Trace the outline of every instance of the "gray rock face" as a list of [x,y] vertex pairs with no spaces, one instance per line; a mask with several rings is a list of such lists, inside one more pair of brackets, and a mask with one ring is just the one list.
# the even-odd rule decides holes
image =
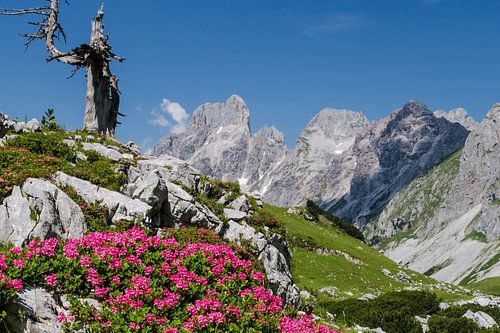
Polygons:
[[[16,301],[7,308],[7,312],[12,315],[7,316],[7,324],[13,333],[63,333],[62,326],[57,320],[57,315],[65,310],[58,304],[57,298],[52,294],[40,288],[34,289],[26,289],[19,293]],[[22,312],[27,318],[20,319],[18,316],[18,312]]]
[[[421,103],[410,102],[387,118],[370,124],[366,118],[359,112],[326,108],[314,117],[300,135],[295,148],[287,152],[282,134],[273,128],[264,128],[252,136],[248,125],[249,111],[241,99],[233,96],[226,103],[204,104],[196,110],[187,132],[180,135],[166,136],[155,148],[155,154],[167,153],[186,160],[207,175],[227,181],[239,181],[244,190],[260,194],[265,201],[281,206],[303,204],[306,199],[312,199],[330,211],[354,222],[359,226],[366,224],[371,216],[379,212],[398,191],[417,176],[437,163],[454,151],[462,147],[468,134],[467,130],[458,123],[452,123],[443,118],[438,118]],[[449,119],[470,120],[464,110],[458,109],[446,114]]]
[[371,216],[381,211],[391,198],[406,185],[423,172],[439,162],[456,150],[462,147],[469,132],[459,124],[450,122],[443,118],[437,118],[427,108],[424,104],[413,101],[408,103],[401,109],[391,114],[389,118],[372,124],[356,138],[352,151],[356,161],[356,165],[348,194],[342,198],[341,203],[331,208],[332,212],[355,222],[359,226],[366,224]]
[[434,112],[434,115],[439,118],[444,118],[453,123],[459,123],[468,130],[471,131],[477,126],[477,122],[473,118],[469,116],[466,110],[462,108],[457,108],[451,110],[447,112],[443,110],[438,110]]
[[30,237],[37,237],[43,239],[50,237],[56,237],[64,239],[82,237],[86,230],[86,226],[83,214],[79,206],[69,198],[69,196],[50,182],[43,180],[29,178],[23,185],[21,190],[24,194],[38,215],[38,221],[30,236]]
[[239,182],[244,186],[259,179],[269,167],[280,160],[286,152],[283,134],[277,131],[274,127],[264,128],[252,136],[249,125],[249,110],[243,100],[237,96],[232,96],[224,103],[211,103],[203,104],[195,110],[187,131],[177,135],[166,135],[153,150],[153,154],[158,156],[165,153],[185,160],[203,173],[225,181]]
[[286,157],[269,170],[261,180],[250,188],[252,191],[260,193],[265,201],[281,206],[288,206],[302,204],[309,198],[321,203],[326,203],[343,196],[347,191],[350,180],[350,171],[353,167],[353,160],[348,157],[356,136],[368,123],[366,117],[359,112],[326,108],[314,117],[300,135],[295,149],[289,151]]
[[123,189],[124,193],[143,202],[152,207],[150,214],[153,226],[174,226],[179,227],[185,225],[210,228],[220,232],[223,224],[209,209],[199,203],[177,183],[190,188],[196,188],[201,175],[199,171],[179,159],[166,155],[159,158],[147,158],[139,160],[136,167],[131,167],[128,171],[128,182]]
[[99,187],[87,181],[70,176],[62,172],[57,172],[55,179],[58,184],[69,186],[75,190],[86,202],[90,203],[99,202],[110,210],[111,218],[113,222],[121,220],[132,220],[136,217],[140,217],[142,219],[148,224],[152,223],[152,218],[151,213],[152,207],[146,203],[140,200],[131,198],[123,194]]
[[10,196],[6,198],[0,208],[0,241],[5,244],[11,243],[15,246],[22,246],[28,238],[36,224],[37,223],[30,218],[31,209],[28,201],[22,194],[20,187],[15,186]]
[[78,205],[71,200],[65,193],[49,182],[44,180],[30,178],[24,183],[22,187],[14,187],[12,195],[5,199],[3,205],[0,206],[0,242],[5,243],[11,242],[16,246],[20,246],[35,237],[42,239],[53,237],[64,239],[81,237],[86,232],[86,226],[83,214]]
[[258,259],[263,262],[269,284],[274,293],[282,298],[287,303],[296,306],[300,303],[300,294],[298,289],[293,282],[290,270],[290,251],[287,244],[281,238],[276,235],[268,239],[261,232],[257,232],[254,228],[249,226],[244,223],[240,223],[230,220],[222,233],[223,238],[239,244],[243,240],[248,241],[258,250]]
[[246,213],[249,213],[250,209],[250,205],[248,200],[246,196],[244,195],[242,195],[236,199],[229,204],[229,207],[232,209]]
[[[422,272],[432,270],[435,278],[457,283],[469,275],[472,281],[500,275],[500,263],[496,262],[491,265],[483,265],[492,260],[500,247],[500,208],[497,198],[500,175],[498,164],[500,157],[500,105],[496,104],[490,111],[485,118],[468,136],[459,159],[452,163],[446,161],[421,179],[417,179],[409,188],[414,192],[423,187],[420,191],[429,194],[429,199],[440,198],[431,205],[413,205],[413,216],[424,216],[418,224],[413,225],[413,237],[389,246],[385,253],[394,260],[408,264],[410,268]],[[407,218],[404,207],[412,201],[405,188],[387,207],[380,217],[378,223],[385,224],[388,217],[397,218],[398,212],[402,212],[400,220],[404,223]],[[474,234],[484,236],[483,242],[469,236]],[[431,259],[424,253],[434,253]]]
[[246,216],[247,218],[248,214],[244,212],[238,210],[226,208],[224,208],[224,213],[225,217],[229,220],[233,220],[238,221],[243,220]]
[[[70,317],[70,309],[71,305],[67,295],[47,291],[41,288],[27,288],[17,293],[17,298],[13,303],[8,305],[6,311],[8,314],[6,321],[11,333],[63,333],[62,324],[57,318],[60,313]],[[103,309],[97,300],[90,298],[78,299],[82,303],[86,303],[98,310]],[[85,328],[74,331],[82,333],[87,332]]]
[[124,154],[120,153],[116,147],[107,147],[99,143],[89,142],[82,142],[82,145],[83,149],[97,152],[109,159],[113,161],[118,161],[121,159],[133,159],[133,155],[129,154]]
[[168,193],[167,187],[164,178],[163,180],[158,170],[154,170],[146,174],[136,185],[135,183],[136,188],[132,195],[132,198],[141,200],[154,208],[160,209],[167,197]]
[[174,226],[178,227],[183,226],[195,226],[213,229],[218,233],[222,230],[223,224],[210,210],[196,201],[192,196],[177,185],[167,182],[168,194],[168,226]]

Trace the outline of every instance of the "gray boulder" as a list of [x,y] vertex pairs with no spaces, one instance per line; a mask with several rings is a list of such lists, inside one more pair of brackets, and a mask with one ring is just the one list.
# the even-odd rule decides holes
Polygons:
[[157,158],[155,157],[145,157],[137,161],[137,166],[129,169],[128,180],[129,185],[137,182],[139,178],[143,178],[147,174],[153,170],[157,170],[159,174],[165,181],[173,182],[179,182],[185,186],[192,188],[196,187],[201,175],[200,171],[194,168],[186,162],[174,157],[167,155],[163,155]]
[[11,195],[5,199],[3,203],[0,207],[0,242],[6,244],[11,243],[15,246],[21,246],[28,240],[30,235],[36,224],[36,221],[31,220],[31,209],[28,200],[23,195],[19,186],[14,186],[13,190]]
[[472,310],[467,310],[467,312],[462,316],[469,319],[470,319],[476,323],[480,328],[490,328],[498,325],[497,324],[496,321],[489,315],[487,313],[480,311],[476,312],[470,311]]
[[[58,319],[58,315],[62,313],[66,316],[70,316],[70,309],[71,305],[67,295],[47,291],[41,288],[27,288],[17,293],[17,297],[15,301],[7,306],[6,311],[8,315],[6,322],[11,333],[63,333],[62,324]],[[85,303],[98,310],[103,309],[97,300],[90,298],[83,299],[78,299],[79,302]],[[83,328],[74,332],[87,333],[87,329]]]
[[31,119],[31,120],[27,122],[19,121],[8,121],[6,122],[8,126],[14,133],[19,134],[23,133],[39,131],[41,127],[40,122],[36,119]]
[[230,203],[229,208],[246,213],[249,213],[251,207],[246,196],[244,195],[242,195]]
[[[64,312],[64,308],[59,305],[56,297],[52,294],[41,288],[26,289],[19,293],[17,299],[7,307],[7,324],[11,333],[63,333],[62,324],[56,319],[59,313]],[[23,313],[21,318],[18,313]]]
[[109,159],[113,161],[118,161],[121,159],[126,159],[130,160],[133,159],[133,155],[129,154],[122,154],[119,150],[119,148],[114,146],[108,147],[105,146],[99,143],[91,142],[82,142],[82,146],[84,150],[89,150],[97,152]]
[[69,186],[75,190],[86,202],[91,203],[98,202],[110,210],[111,220],[115,222],[123,219],[128,220],[133,220],[136,218],[140,218],[148,225],[152,223],[152,218],[151,213],[152,207],[146,203],[138,199],[133,199],[123,194],[103,188],[97,186],[87,181],[70,176],[62,172],[57,172],[56,174],[55,181],[59,184]]
[[377,328],[372,328],[364,327],[357,325],[354,328],[355,331],[358,332],[378,333],[386,333],[383,329],[379,327]]
[[23,129],[23,132],[33,132],[38,131],[41,129],[41,125],[39,121],[38,120],[34,118],[35,119],[32,119],[26,123]]
[[415,320],[421,325],[422,331],[424,333],[425,333],[429,330],[428,319],[431,317],[429,316],[425,317],[414,316]]
[[163,180],[158,170],[154,170],[149,173],[136,184],[136,188],[132,195],[132,198],[141,200],[159,211],[167,198],[168,192],[166,184],[164,178]]
[[229,220],[223,234],[223,238],[230,241],[235,243],[240,244],[242,240],[249,241],[252,246],[255,247],[258,253],[262,252],[264,248],[269,244],[264,234],[258,232],[252,227],[243,222],[241,224],[231,220]]
[[224,208],[224,213],[225,217],[229,220],[233,220],[238,221],[242,220],[248,216],[248,214],[244,212],[238,210],[232,209]]
[[84,216],[80,208],[75,202],[70,199],[68,195],[51,183],[45,180],[29,178],[23,185],[21,190],[30,203],[30,206],[37,212],[38,220],[29,237],[37,237],[43,239],[54,236],[62,239],[73,238],[79,238],[86,232],[86,226]]
[[366,293],[368,294],[365,294],[359,298],[357,299],[360,301],[366,301],[373,300],[379,297],[377,296],[372,294]]
[[275,294],[279,296],[287,303],[293,306],[298,306],[300,303],[300,296],[298,288],[293,282],[289,266],[285,256],[274,246],[270,245],[265,247],[258,257],[262,262],[264,266],[269,284],[269,286]]
[[22,187],[15,186],[11,195],[3,201],[5,202],[0,206],[0,241],[4,243],[12,243],[16,246],[21,246],[31,239],[35,238],[45,239],[51,237],[55,237],[63,239],[81,237],[86,231],[86,226],[83,214],[79,206],[74,202],[61,190],[46,180],[36,179],[31,178],[26,180]]
[[188,193],[179,186],[170,182],[166,182],[168,193],[168,202],[167,213],[168,213],[166,225],[179,227],[185,225],[203,227],[213,229],[217,234],[222,230],[223,224],[209,209],[199,203]]
[[338,288],[334,286],[328,286],[320,289],[319,291],[329,296],[334,297],[338,294],[337,293]]

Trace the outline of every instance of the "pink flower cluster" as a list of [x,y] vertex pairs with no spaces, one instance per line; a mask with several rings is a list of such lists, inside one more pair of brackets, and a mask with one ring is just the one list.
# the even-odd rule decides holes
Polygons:
[[[265,288],[265,277],[263,273],[254,270],[251,260],[241,259],[233,248],[221,242],[217,244],[200,242],[186,243],[172,237],[164,238],[149,235],[139,228],[132,228],[125,232],[94,232],[77,239],[62,241],[51,239],[31,242],[25,249],[15,248],[6,255],[0,255],[0,281],[8,288],[19,290],[23,287],[20,275],[26,261],[44,263],[49,269],[36,275],[41,277],[38,283],[46,288],[56,288],[60,291],[75,290],[75,283],[79,283],[77,292],[88,290],[83,296],[96,298],[102,304],[102,309],[85,306],[76,306],[71,311],[71,320],[75,323],[94,318],[88,325],[96,332],[111,332],[127,330],[140,332],[146,328],[155,332],[176,333],[207,331],[230,331],[236,328],[242,329],[251,327],[257,331],[268,331],[288,333],[336,333],[333,329],[317,324],[311,317],[289,318],[284,315],[281,299]],[[65,313],[59,315],[61,321],[69,321]],[[49,270],[57,266],[59,271]],[[83,279],[71,279],[80,275]]]

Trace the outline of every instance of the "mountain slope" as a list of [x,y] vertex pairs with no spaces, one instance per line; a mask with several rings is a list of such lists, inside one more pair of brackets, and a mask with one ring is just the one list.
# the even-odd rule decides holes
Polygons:
[[[408,263],[409,267],[447,281],[465,284],[481,279],[500,275],[500,206],[496,195],[500,188],[500,172],[498,168],[500,157],[500,105],[496,104],[490,111],[485,119],[469,134],[462,152],[445,161],[422,177],[416,180],[405,189],[395,196],[376,220],[372,228],[367,228],[367,233],[375,240],[379,237],[396,237],[397,241],[390,243],[386,248],[386,254],[395,260]],[[429,252],[433,253],[433,257],[427,256]]]
[[439,162],[444,158],[463,146],[468,131],[458,123],[451,123],[443,118],[437,118],[427,108],[424,104],[413,101],[404,105],[402,109],[392,113],[390,118],[371,124],[367,130],[358,135],[352,149],[356,162],[349,193],[341,199],[340,203],[332,207],[330,211],[336,214],[354,222],[360,226],[366,224],[373,215],[377,214],[398,191],[423,172]]
[[[309,291],[321,299],[334,299],[357,298],[369,293],[377,295],[387,292],[406,289],[429,290],[436,292],[448,299],[468,298],[466,291],[446,283],[442,283],[397,264],[365,243],[348,235],[342,230],[322,219],[318,221],[308,221],[295,209],[287,211],[287,209],[266,205],[267,210],[285,222],[288,238],[292,248],[292,258],[291,263],[294,279],[300,289]],[[319,290],[332,286],[329,292],[323,292]]]

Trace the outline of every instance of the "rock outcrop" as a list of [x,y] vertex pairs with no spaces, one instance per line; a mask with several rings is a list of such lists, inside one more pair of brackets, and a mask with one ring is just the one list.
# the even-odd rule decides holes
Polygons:
[[300,296],[299,291],[293,282],[290,270],[290,253],[287,242],[279,235],[275,235],[271,237],[267,237],[260,232],[257,232],[254,227],[248,226],[245,222],[239,223],[231,219],[222,234],[225,239],[235,242],[239,244],[243,241],[247,241],[256,248],[258,259],[262,261],[264,266],[270,287],[275,293],[283,298],[290,304],[297,306],[300,304]]
[[[198,202],[185,189],[200,189],[200,181],[202,174],[185,162],[165,154],[158,158],[145,157],[137,162],[137,166],[129,168],[128,175],[128,183],[123,190],[134,197],[153,204],[153,220],[158,219],[161,226],[194,226],[212,229],[225,239],[239,243],[244,240],[255,246],[258,259],[262,261],[272,290],[290,304],[297,305],[300,301],[299,292],[292,279],[290,271],[290,250],[287,243],[278,235],[264,235],[245,223],[244,219],[251,213],[251,207],[246,196],[242,195],[233,200],[228,202],[224,195],[217,200],[220,204],[225,205],[224,212],[228,221],[226,225],[210,210]],[[164,185],[166,188],[166,192],[162,190]],[[163,203],[156,209],[159,202]]]
[[0,242],[5,243],[11,243],[17,246],[21,246],[33,238],[46,239],[50,237],[65,238],[77,238],[82,236],[86,230],[86,227],[83,214],[79,206],[75,203],[61,190],[46,180],[34,179],[28,179],[21,187],[15,186],[11,195],[5,199],[3,204],[0,207]]

